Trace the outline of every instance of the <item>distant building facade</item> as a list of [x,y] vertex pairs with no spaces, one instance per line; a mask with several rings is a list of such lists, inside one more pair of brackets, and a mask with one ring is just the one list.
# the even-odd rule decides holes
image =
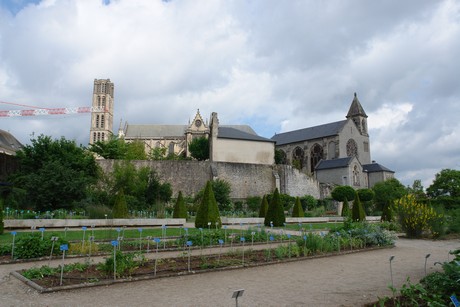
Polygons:
[[372,187],[375,183],[393,177],[394,172],[378,164],[371,160],[370,144],[367,121],[368,117],[355,93],[345,120],[335,122],[308,128],[273,135],[272,140],[276,141],[276,147],[279,151],[284,163],[292,165],[302,171],[316,178],[321,184],[348,185],[358,189]]

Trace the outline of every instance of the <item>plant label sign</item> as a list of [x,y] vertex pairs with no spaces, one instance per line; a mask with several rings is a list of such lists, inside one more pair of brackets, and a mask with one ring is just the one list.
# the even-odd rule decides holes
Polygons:
[[68,251],[68,244],[63,244],[61,245],[60,246],[60,251]]

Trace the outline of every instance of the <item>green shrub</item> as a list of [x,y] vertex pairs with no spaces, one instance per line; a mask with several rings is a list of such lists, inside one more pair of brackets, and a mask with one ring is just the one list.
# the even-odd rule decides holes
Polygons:
[[349,204],[347,199],[346,198],[343,202],[341,216],[344,217],[349,217],[351,215],[350,212]]
[[246,203],[249,211],[254,212],[258,212],[262,199],[260,196],[251,196],[253,197],[249,197],[246,199]]
[[448,232],[453,233],[460,233],[460,208],[456,209],[455,209],[447,211],[446,216],[447,216],[448,228]]
[[364,209],[360,200],[358,193],[356,193],[355,196],[355,198],[353,202],[352,213],[352,220],[355,221],[364,221],[365,219],[365,214]]
[[[121,277],[130,276],[133,270],[141,265],[145,259],[142,256],[139,260],[139,253],[125,253],[125,254],[120,251],[115,251],[116,265],[116,276]],[[108,276],[113,276],[114,270],[114,258],[113,253],[111,256],[105,259],[105,262],[99,264],[98,267],[101,271],[105,272]]]
[[174,209],[173,214],[173,218],[187,218],[187,210],[183,196],[181,191],[179,191],[178,195]]
[[127,218],[128,216],[128,209],[124,191],[123,189],[120,189],[116,196],[113,209],[113,218]]
[[[14,254],[15,258],[22,259],[26,259],[37,258],[47,256],[51,253],[52,241],[50,240],[50,236],[45,236],[42,241],[40,233],[34,233],[21,236],[16,240]],[[53,254],[57,255],[60,254],[59,246],[63,244],[69,244],[65,239],[60,238],[55,242],[54,247]]]
[[265,217],[264,224],[266,226],[270,226],[272,221],[274,227],[279,227],[283,226],[285,222],[285,218],[283,206],[281,205],[280,196],[277,187],[274,192],[271,200]]
[[219,211],[216,200],[214,196],[212,185],[211,181],[208,181],[206,185],[200,205],[198,209],[195,221],[195,228],[207,228],[210,221],[212,226],[212,227],[216,227],[221,228],[221,221]]
[[296,201],[296,202],[293,209],[292,216],[293,217],[304,217],[304,212],[301,203],[299,196],[298,198],[297,196]]
[[265,217],[267,213],[268,209],[268,203],[266,195],[264,195],[261,201],[260,206],[259,213],[259,217]]
[[303,211],[312,210],[318,206],[319,204],[317,199],[310,195],[306,195],[299,198],[302,206]]
[[416,198],[413,194],[409,194],[402,197],[395,202],[395,206],[398,216],[398,220],[407,236],[412,237],[420,237],[424,231],[432,231],[431,224],[434,220],[443,217],[437,213],[433,208],[426,204],[418,202]]
[[87,212],[89,218],[92,219],[104,219],[106,216],[110,218],[112,217],[112,211],[108,206],[102,205],[89,205],[85,207],[85,211]]

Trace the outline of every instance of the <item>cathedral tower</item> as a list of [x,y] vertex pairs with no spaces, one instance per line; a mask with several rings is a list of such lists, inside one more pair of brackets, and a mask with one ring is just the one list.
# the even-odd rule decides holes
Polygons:
[[363,108],[357,97],[357,93],[354,93],[354,98],[352,102],[346,118],[351,118],[355,124],[362,135],[368,136],[367,117],[368,117]]
[[98,141],[105,141],[109,139],[113,133],[113,120],[114,98],[114,84],[108,79],[95,79],[94,84],[92,102],[90,137],[89,143],[92,144]]

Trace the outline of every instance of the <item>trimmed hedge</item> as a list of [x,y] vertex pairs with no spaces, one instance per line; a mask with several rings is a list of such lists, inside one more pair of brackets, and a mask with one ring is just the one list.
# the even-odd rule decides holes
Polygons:
[[301,203],[299,196],[298,198],[297,196],[296,200],[292,213],[292,217],[304,217],[304,212]]

